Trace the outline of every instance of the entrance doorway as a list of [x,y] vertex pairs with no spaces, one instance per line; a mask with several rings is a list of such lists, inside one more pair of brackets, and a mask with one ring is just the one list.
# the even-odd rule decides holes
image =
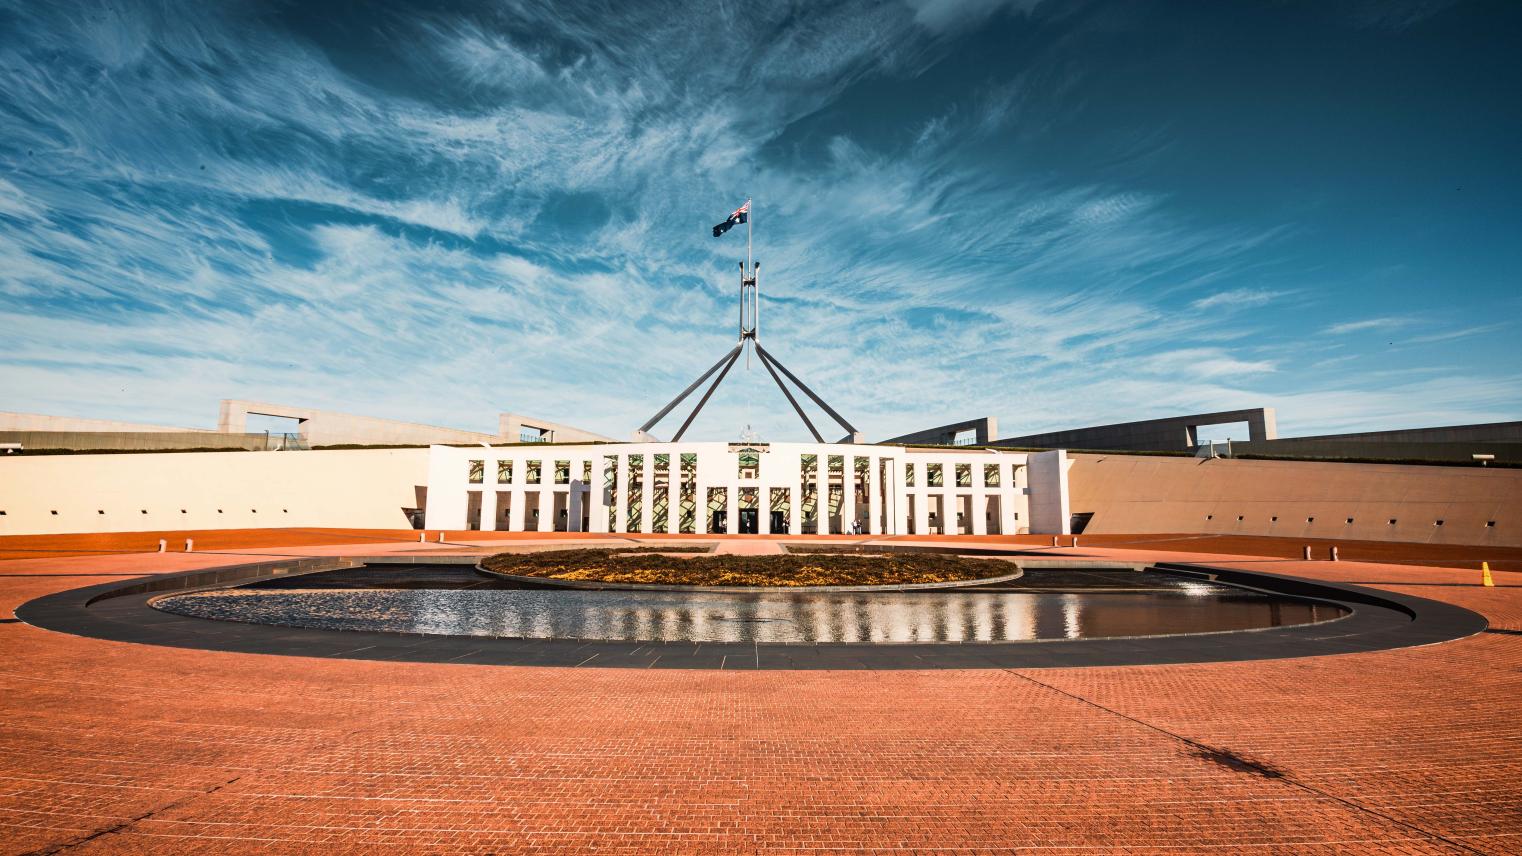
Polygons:
[[739,509],[739,515],[738,528],[739,534],[757,534],[759,530],[759,509]]
[[770,531],[774,534],[785,533],[788,529],[788,524],[785,512],[778,510],[774,510],[770,512]]

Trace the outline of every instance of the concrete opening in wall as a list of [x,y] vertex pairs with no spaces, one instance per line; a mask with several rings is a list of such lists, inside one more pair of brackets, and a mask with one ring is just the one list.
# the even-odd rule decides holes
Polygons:
[[1225,445],[1228,440],[1245,441],[1249,439],[1250,434],[1248,421],[1196,426],[1191,429],[1191,444],[1196,447],[1208,445],[1213,442],[1219,445]]
[[523,531],[542,531],[540,516],[540,493],[536,491],[526,491],[524,495],[524,506]]
[[569,493],[557,491],[554,495],[554,531],[562,532],[569,531]]
[[466,529],[474,531],[481,529],[482,496],[481,491],[467,491]]
[[1070,532],[1075,535],[1082,534],[1094,515],[1094,512],[1075,512],[1070,515]]
[[300,436],[300,420],[293,417],[272,416],[256,414],[249,414],[243,431],[253,434],[267,434],[267,449],[280,450],[296,444]]
[[988,535],[1002,534],[1002,510],[1000,497],[996,495],[989,495],[986,502],[985,515],[985,526]]

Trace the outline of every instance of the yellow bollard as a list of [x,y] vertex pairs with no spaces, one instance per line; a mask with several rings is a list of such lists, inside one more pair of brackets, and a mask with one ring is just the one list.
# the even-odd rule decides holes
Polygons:
[[1494,587],[1494,583],[1490,569],[1487,561],[1482,562],[1482,585],[1486,587]]

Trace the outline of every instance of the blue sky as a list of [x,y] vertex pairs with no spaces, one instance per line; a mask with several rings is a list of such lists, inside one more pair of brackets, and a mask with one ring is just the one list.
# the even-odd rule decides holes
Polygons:
[[[263,399],[492,431],[498,410],[527,413],[623,437],[732,345],[741,229],[715,240],[708,228],[753,196],[766,345],[872,438],[992,413],[1006,434],[1246,406],[1277,406],[1283,434],[1522,419],[1522,51],[1522,4],[1391,0],[1201,4],[911,0],[904,2],[440,4],[0,3],[0,409],[212,426],[219,397]],[[767,440],[805,437],[761,367],[730,378],[688,436],[726,440],[749,422]]]

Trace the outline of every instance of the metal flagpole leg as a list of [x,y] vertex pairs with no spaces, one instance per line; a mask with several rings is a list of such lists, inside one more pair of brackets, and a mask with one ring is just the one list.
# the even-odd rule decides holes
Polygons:
[[858,433],[856,429],[801,381],[763,347],[757,342],[755,346],[759,354],[776,364],[778,369],[836,421],[840,425],[846,429],[848,433],[853,434]]
[[640,428],[640,432],[647,432],[662,419],[726,362],[732,359],[740,349],[741,345],[737,345],[732,350],[722,357],[681,393]]
[[671,442],[679,442],[684,433],[707,402],[713,393],[723,380],[738,357],[739,345],[735,350],[731,352],[723,369],[702,397],[692,412],[676,433]]
[[804,423],[817,442],[821,443],[825,442],[822,437],[771,364],[769,356],[765,352],[758,351],[758,358],[782,391],[787,399]]

